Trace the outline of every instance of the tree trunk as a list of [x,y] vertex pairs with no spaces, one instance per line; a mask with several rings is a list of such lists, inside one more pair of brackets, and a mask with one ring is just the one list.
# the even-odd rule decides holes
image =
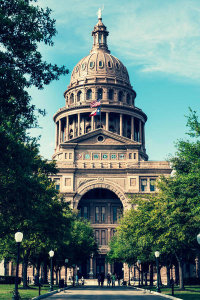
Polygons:
[[147,272],[145,272],[144,276],[145,274],[145,286],[147,286],[148,285],[147,280]]
[[150,267],[150,286],[153,286],[153,265],[151,262]]
[[23,263],[22,268],[23,266],[23,273],[22,271],[23,277],[23,288],[26,288],[24,289],[28,288],[27,279],[27,275],[28,261],[28,256],[26,256],[28,255],[24,256]]
[[179,271],[178,266],[179,265],[175,264],[175,284],[178,285],[179,283]]
[[183,266],[183,261],[179,259],[178,260],[179,274],[179,284],[180,290],[184,290],[184,281]]
[[141,286],[143,286],[144,273],[142,269],[141,272]]
[[47,264],[48,263],[44,262],[42,267],[43,269],[43,276],[42,280],[43,278],[43,283],[46,284],[48,283],[48,275],[47,268]]
[[167,271],[167,287],[170,287],[170,266],[168,266],[166,267]]
[[61,268],[59,268],[58,272],[59,280],[61,280]]
[[58,268],[56,268],[56,285],[58,285]]

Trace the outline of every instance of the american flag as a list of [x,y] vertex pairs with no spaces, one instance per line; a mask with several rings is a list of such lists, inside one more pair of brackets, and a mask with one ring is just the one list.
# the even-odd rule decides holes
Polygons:
[[90,103],[90,106],[91,108],[98,107],[101,105],[100,99],[98,100],[96,100]]

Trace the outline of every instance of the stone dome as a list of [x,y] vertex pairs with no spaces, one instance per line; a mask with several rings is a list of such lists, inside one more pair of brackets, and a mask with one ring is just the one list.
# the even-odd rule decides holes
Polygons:
[[107,46],[107,41],[108,32],[105,26],[102,22],[102,18],[99,18],[98,22],[95,26],[92,34],[94,38],[93,47],[89,55],[80,60],[73,70],[71,76],[70,87],[78,84],[83,81],[87,82],[87,80],[93,79],[97,80],[101,78],[104,80],[108,79],[108,80],[113,80],[117,83],[130,86],[129,76],[126,68],[119,59],[112,55],[110,53]]

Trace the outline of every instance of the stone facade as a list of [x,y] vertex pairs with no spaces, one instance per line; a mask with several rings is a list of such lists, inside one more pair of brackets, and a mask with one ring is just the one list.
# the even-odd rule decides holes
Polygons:
[[[115,231],[121,212],[130,208],[130,195],[141,193],[154,193],[156,189],[155,182],[161,175],[169,176],[171,172],[168,162],[148,161],[145,146],[145,124],[148,118],[143,111],[135,106],[136,93],[130,83],[127,70],[120,60],[110,54],[107,44],[108,32],[100,17],[92,33],[94,40],[91,52],[77,64],[72,72],[70,84],[64,94],[65,100],[65,106],[54,115],[54,120],[56,127],[54,160],[56,160],[59,173],[52,177],[57,188],[71,204],[74,209],[78,209],[81,216],[89,219],[94,230],[95,237],[99,245],[99,256],[91,258],[88,262],[79,267],[79,272],[85,276],[95,277],[101,272],[107,273],[111,272],[122,273],[122,265],[110,265],[105,262],[105,256],[108,250],[108,244]],[[92,110],[90,103],[100,99],[101,105],[101,116],[89,116]],[[128,270],[125,266],[125,277]]]

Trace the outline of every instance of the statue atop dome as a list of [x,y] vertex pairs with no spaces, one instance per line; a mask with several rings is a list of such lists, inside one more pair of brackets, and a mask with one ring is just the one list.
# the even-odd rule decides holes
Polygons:
[[100,7],[98,10],[98,19],[101,19],[102,17],[102,9]]

